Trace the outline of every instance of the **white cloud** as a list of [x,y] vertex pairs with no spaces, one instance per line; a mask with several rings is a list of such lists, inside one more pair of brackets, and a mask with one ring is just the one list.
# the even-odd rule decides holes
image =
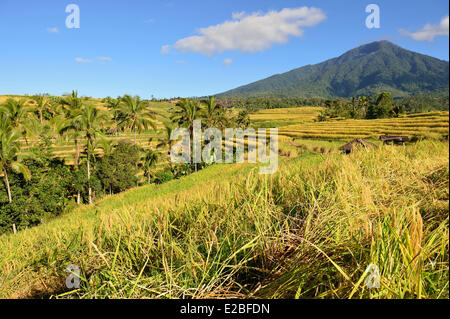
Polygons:
[[100,56],[95,58],[97,59],[97,60],[105,62],[109,62],[113,60],[112,59],[111,57],[104,56]]
[[155,21],[155,19],[151,18],[146,20],[145,19],[145,23],[154,23]]
[[161,48],[161,49],[160,53],[163,54],[168,54],[170,50],[170,45],[163,45]]
[[301,7],[299,8],[286,8],[279,11],[271,11],[265,14],[261,12],[257,12],[247,15],[243,12],[237,13],[233,13],[231,21],[226,21],[221,24],[204,28],[198,30],[199,35],[192,36],[178,40],[175,44],[174,47],[181,52],[195,52],[210,55],[216,52],[222,52],[232,50],[239,50],[243,52],[253,52],[262,51],[269,48],[274,44],[280,44],[288,42],[290,36],[301,37],[304,32],[303,27],[310,27],[318,24],[325,20],[326,16],[322,10],[314,7]]
[[58,28],[54,27],[50,28],[47,28],[46,31],[50,33],[57,33],[59,32]]
[[234,61],[231,59],[225,59],[223,63],[223,66],[225,66],[229,65]]
[[245,14],[245,11],[241,11],[243,12],[234,12],[232,15],[232,19],[235,20],[241,19]]
[[186,64],[186,61],[184,60],[176,60],[176,63],[179,64]]
[[88,63],[92,62],[92,60],[83,58],[81,57],[76,57],[75,60],[76,62],[83,63]]
[[411,32],[401,29],[400,32],[402,34],[410,37],[417,41],[423,41],[427,40],[431,42],[437,36],[449,36],[449,15],[443,18],[438,25],[426,24],[423,28],[416,32]]

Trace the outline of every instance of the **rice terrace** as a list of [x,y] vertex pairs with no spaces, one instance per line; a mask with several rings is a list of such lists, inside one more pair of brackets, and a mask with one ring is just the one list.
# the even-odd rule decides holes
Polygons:
[[[19,82],[24,70],[12,55],[3,57],[18,69],[4,68],[6,75],[18,74],[11,82],[0,81],[0,299],[265,299],[449,299],[449,198],[448,3],[441,1],[429,10],[436,14],[435,28],[422,28],[428,21],[417,22],[417,30],[401,31],[399,45],[386,41],[368,41],[375,29],[358,20],[362,30],[357,39],[319,56],[319,61],[298,53],[302,45],[315,48],[306,35],[314,30],[339,28],[325,17],[346,13],[327,10],[330,1],[319,1],[316,7],[287,8],[281,1],[274,7],[241,6],[232,0],[235,9],[224,23],[218,15],[207,21],[191,21],[186,25],[206,28],[169,45],[162,43],[153,57],[166,66],[169,76],[153,65],[160,79],[148,84],[133,59],[144,65],[159,64],[118,48],[114,57],[98,56],[83,45],[85,57],[72,59],[73,79],[61,80],[56,59],[54,68],[41,58],[50,75],[41,72],[41,66],[29,71],[30,78]],[[66,13],[44,1],[46,9],[55,11],[41,40],[52,49],[62,43],[75,32],[86,41],[92,41],[82,28],[100,28],[89,21],[94,5],[81,1]],[[162,17],[146,20],[138,27],[122,22],[124,28],[159,28],[175,15],[161,6]],[[147,4],[134,5],[114,4],[101,20],[122,11],[138,17]],[[273,39],[258,28],[277,24],[299,31],[278,35],[287,41]],[[0,18],[9,17],[20,15],[17,4],[0,5]],[[174,3],[177,10],[199,10],[198,4]],[[396,9],[397,4],[381,2],[379,11]],[[183,163],[173,160],[184,151],[189,155]],[[355,9],[370,17],[363,2]],[[399,20],[395,29],[385,29],[386,35],[404,27]],[[212,69],[217,73],[210,79],[201,78]],[[285,61],[272,64],[270,53]],[[66,59],[66,48],[54,55]],[[113,72],[121,72],[114,81],[108,80]],[[431,35],[424,34],[439,27],[443,30]],[[104,45],[101,40],[94,45],[99,52]],[[424,10],[418,3],[408,10]],[[269,165],[277,168],[262,173]],[[181,128],[186,138],[176,133]],[[225,61],[217,65],[217,56]]]

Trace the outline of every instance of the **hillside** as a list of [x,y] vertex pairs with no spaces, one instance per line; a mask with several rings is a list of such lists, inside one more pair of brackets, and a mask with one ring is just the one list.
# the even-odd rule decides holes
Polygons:
[[[109,197],[93,206],[86,206],[42,225],[13,235],[0,235],[0,298],[48,297],[58,295],[63,298],[211,298],[238,297],[285,298],[349,298],[400,298],[405,296],[420,298],[448,298],[448,148],[448,143],[427,141],[403,147],[387,146],[373,152],[358,152],[349,157],[336,154],[324,157],[308,154],[281,162],[279,172],[269,179],[254,173],[246,164],[229,166],[215,165],[177,181],[134,189],[122,194]],[[375,292],[365,289],[361,284],[366,266],[371,263],[378,265],[383,271],[382,289]],[[80,289],[69,291],[64,286],[66,275],[64,269],[69,263],[81,266],[82,283]]]
[[[258,127],[278,125],[280,145],[279,171],[270,177],[258,175],[255,164],[213,165],[193,174],[160,185],[154,184],[135,188],[76,209],[14,234],[0,234],[0,298],[232,298],[403,298],[448,298],[448,140],[440,141],[443,135],[448,135],[448,112],[418,114],[396,119],[368,120],[344,120],[319,123],[313,122],[321,108],[261,110],[251,115],[252,123]],[[345,157],[337,152],[337,147],[356,137],[364,137],[381,147],[369,152],[358,152]],[[402,147],[381,145],[375,138],[384,133],[417,135],[430,138]],[[378,264],[383,273],[382,290],[374,292],[363,288],[364,271],[370,263]],[[66,267],[72,263],[80,266],[82,278],[81,289],[70,290],[65,287]]]
[[441,92],[449,89],[449,62],[404,49],[387,41],[380,41],[364,45],[349,51],[340,56],[315,65],[309,65],[267,78],[217,95],[218,97],[233,96],[272,96],[289,97],[294,96],[311,97],[315,96],[328,98],[378,94],[382,91],[389,91],[396,97],[407,96],[415,94]]

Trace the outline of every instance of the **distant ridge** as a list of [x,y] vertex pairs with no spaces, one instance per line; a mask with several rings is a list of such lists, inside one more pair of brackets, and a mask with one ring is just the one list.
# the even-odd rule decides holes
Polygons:
[[400,97],[426,93],[441,93],[449,90],[449,62],[404,49],[388,41],[376,41],[351,50],[340,56],[315,65],[309,65],[280,74],[216,95],[217,97],[236,96],[250,96],[254,97],[263,96],[292,97],[323,97],[330,98],[377,94],[383,91],[389,91],[396,97]]

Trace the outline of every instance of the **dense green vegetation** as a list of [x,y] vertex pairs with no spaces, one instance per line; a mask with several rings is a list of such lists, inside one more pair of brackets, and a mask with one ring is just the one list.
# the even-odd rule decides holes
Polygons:
[[[343,113],[345,117],[351,117],[350,112],[354,111],[353,115],[359,118],[363,118],[365,113],[360,110],[360,114],[356,114],[353,108],[355,104],[363,102],[368,104],[368,102],[375,99],[376,96],[359,96],[348,99],[342,98],[337,99],[315,98],[293,97],[285,97],[281,98],[273,97],[233,97],[229,96],[218,99],[218,103],[223,106],[229,108],[245,108],[251,112],[263,109],[291,108],[298,107],[317,106],[330,108],[338,106],[341,110],[336,113]],[[449,111],[449,99],[448,92],[443,92],[434,94],[421,94],[400,98],[394,98],[393,105],[409,113],[421,113],[435,111]]]
[[235,96],[237,97],[227,96],[228,97],[218,98],[218,103],[225,107],[246,108],[251,111],[261,109],[287,108],[290,107],[317,106],[324,106],[327,99],[323,98],[315,98],[293,97],[243,97]]
[[[104,196],[115,194],[145,183],[161,183],[184,176],[208,166],[204,163],[194,165],[186,164],[173,165],[168,162],[171,144],[170,133],[174,125],[186,127],[192,132],[193,120],[202,119],[205,125],[214,125],[220,128],[237,126],[244,127],[249,125],[248,111],[241,111],[236,115],[217,104],[213,98],[201,101],[185,99],[176,104],[169,116],[159,115],[149,106],[149,102],[127,95],[116,99],[106,98],[102,107],[85,98],[80,98],[75,90],[69,95],[62,97],[52,97],[45,95],[34,96],[30,98],[8,98],[0,107],[0,176],[3,181],[0,191],[0,233],[17,230],[36,225],[47,218],[57,216],[72,208],[74,204],[93,203]],[[63,142],[73,141],[73,165],[69,165],[54,152],[52,146]],[[143,147],[137,143],[138,134],[152,130],[157,138],[156,150],[151,146]],[[157,132],[156,115],[165,120],[162,133]],[[109,137],[127,133],[131,133],[132,141],[126,139],[114,140]],[[157,170],[156,165],[161,162],[164,166]],[[145,178],[140,178],[141,172]]]
[[433,111],[449,111],[449,96],[448,91],[438,94],[419,94],[398,99],[394,100],[394,104],[400,106],[404,106],[405,110],[411,113],[421,113]]
[[325,104],[326,108],[321,113],[318,118],[319,121],[324,121],[328,119],[338,118],[367,119],[377,119],[395,117],[406,114],[405,106],[401,105],[394,105],[394,101],[392,95],[387,92],[383,92],[373,97],[369,96],[354,97],[349,101],[343,99],[327,100]]
[[413,52],[403,49],[387,41],[381,41],[368,44],[349,51],[339,57],[314,65],[309,65],[250,84],[216,95],[220,99],[230,96],[244,96],[263,97],[267,96],[284,97],[312,97],[335,98],[378,94],[384,91],[391,92],[394,97],[403,97],[422,93],[426,94],[433,93],[444,93],[448,96],[449,63],[438,59]]

